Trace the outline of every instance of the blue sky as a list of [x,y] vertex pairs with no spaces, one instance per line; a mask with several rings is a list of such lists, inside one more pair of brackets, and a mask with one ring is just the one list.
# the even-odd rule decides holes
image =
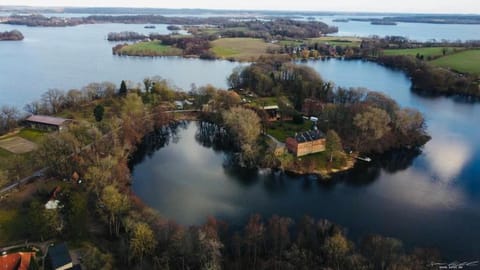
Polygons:
[[360,0],[269,0],[176,0],[139,0],[135,1],[129,0],[1,0],[0,5],[18,5],[41,6],[88,6],[97,7],[101,6],[108,7],[145,7],[168,8],[188,8],[223,9],[246,9],[253,10],[257,9],[280,10],[300,10],[323,11],[345,11],[354,12],[358,11],[381,12],[398,12],[421,13],[469,13],[480,14],[480,1],[476,0],[404,0],[400,1]]

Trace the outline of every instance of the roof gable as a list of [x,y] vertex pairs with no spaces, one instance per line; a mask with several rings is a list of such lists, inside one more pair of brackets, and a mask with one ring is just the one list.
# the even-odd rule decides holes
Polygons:
[[46,124],[49,125],[59,126],[63,124],[67,121],[69,121],[69,119],[62,118],[49,116],[39,115],[32,115],[25,120],[31,122]]

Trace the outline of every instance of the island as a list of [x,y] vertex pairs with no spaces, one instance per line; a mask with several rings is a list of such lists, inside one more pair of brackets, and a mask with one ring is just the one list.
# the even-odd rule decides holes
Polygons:
[[176,33],[165,35],[153,33],[147,35],[129,32],[108,33],[108,41],[143,41],[131,44],[127,43],[115,45],[112,49],[113,54],[125,56],[173,56],[196,57],[206,59],[226,59],[234,61],[255,61],[258,57],[278,52],[282,47],[279,40],[287,40],[315,38],[337,30],[321,22],[315,22],[311,21],[305,22],[286,19],[274,19],[265,22],[254,20],[231,21],[218,25],[190,25],[183,27],[191,34],[187,35],[180,35]]
[[24,39],[24,37],[22,33],[20,31],[16,30],[14,30],[10,31],[0,32],[0,41],[19,41]]

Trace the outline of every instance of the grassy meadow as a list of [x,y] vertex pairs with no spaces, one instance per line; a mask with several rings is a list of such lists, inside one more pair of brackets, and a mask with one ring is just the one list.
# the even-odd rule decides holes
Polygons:
[[423,47],[423,48],[401,49],[388,49],[383,51],[384,55],[390,56],[393,55],[399,55],[416,56],[417,54],[422,55],[426,58],[430,56],[431,57],[439,57],[443,56],[443,50],[446,49],[446,53],[448,54],[452,53],[455,49],[459,49],[460,48],[448,47]]
[[259,56],[267,54],[267,49],[270,47],[277,48],[279,45],[267,43],[261,39],[249,38],[223,38],[211,42],[212,47],[210,50],[214,53],[216,57],[227,59],[230,58],[241,61],[251,61],[259,57]]
[[362,40],[360,38],[352,37],[333,37],[329,36],[327,37],[322,37],[307,39],[306,42],[309,43],[315,43],[326,44],[334,46],[349,47],[359,47],[361,43]]
[[451,69],[458,72],[474,74],[480,74],[480,50],[472,50],[464,51],[442,57],[435,60],[431,62],[433,65],[437,66]]
[[140,42],[129,45],[124,47],[120,50],[120,54],[144,56],[175,56],[182,55],[182,50],[174,47],[161,44],[161,42],[157,41],[150,41],[146,42]]

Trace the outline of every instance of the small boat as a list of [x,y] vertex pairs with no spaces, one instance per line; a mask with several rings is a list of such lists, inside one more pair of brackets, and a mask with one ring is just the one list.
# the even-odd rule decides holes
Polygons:
[[144,27],[144,28],[149,29],[154,29],[157,27],[153,25],[147,25],[145,26]]
[[373,160],[369,157],[356,157],[356,159],[361,160],[366,162],[370,162]]

